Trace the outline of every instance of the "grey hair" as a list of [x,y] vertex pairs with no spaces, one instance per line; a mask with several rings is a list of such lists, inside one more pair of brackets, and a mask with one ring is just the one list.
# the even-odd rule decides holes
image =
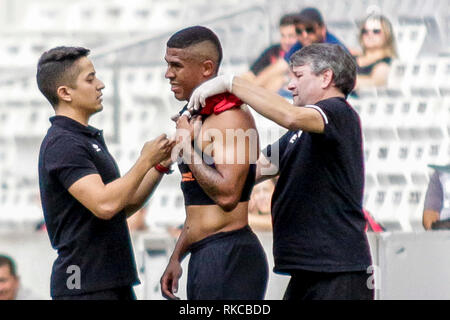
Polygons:
[[335,86],[343,93],[347,96],[354,88],[356,81],[356,70],[357,68],[355,59],[344,49],[339,44],[321,43],[314,43],[299,50],[292,55],[290,61],[290,67],[309,65],[312,71],[315,75],[318,75],[329,69],[333,72],[333,81]]

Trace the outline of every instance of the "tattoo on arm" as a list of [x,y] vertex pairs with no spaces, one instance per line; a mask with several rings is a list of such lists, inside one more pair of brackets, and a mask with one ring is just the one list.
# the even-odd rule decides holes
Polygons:
[[192,148],[191,150],[192,154],[192,159],[191,164],[188,165],[191,171],[199,184],[205,192],[211,199],[215,200],[217,196],[221,194],[219,187],[222,181],[223,181],[223,177],[220,172],[213,168],[207,165],[203,160],[201,156],[196,149]]

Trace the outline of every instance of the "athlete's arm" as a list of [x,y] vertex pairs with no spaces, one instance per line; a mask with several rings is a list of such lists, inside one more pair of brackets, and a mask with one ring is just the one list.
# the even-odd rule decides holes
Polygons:
[[155,139],[146,143],[141,151],[141,155],[135,164],[126,175],[107,184],[104,184],[99,174],[89,174],[78,180],[71,185],[68,190],[75,198],[95,215],[99,218],[107,220],[110,219],[120,212],[128,205],[130,200],[135,194],[148,171],[155,165],[169,156],[172,145],[166,138],[164,134]]
[[185,222],[182,231],[178,239],[174,250],[169,260],[169,262],[160,280],[161,292],[164,297],[168,299],[175,300],[180,300],[175,294],[178,290],[179,278],[181,277],[182,273],[181,263],[187,253],[188,248],[190,245],[187,240],[186,236],[188,227]]
[[[191,164],[189,167],[201,187],[210,198],[225,211],[231,211],[236,207],[239,202],[249,167],[249,164],[224,164],[216,165],[216,168],[212,168],[203,163],[199,164]],[[199,156],[194,151],[195,157]]]

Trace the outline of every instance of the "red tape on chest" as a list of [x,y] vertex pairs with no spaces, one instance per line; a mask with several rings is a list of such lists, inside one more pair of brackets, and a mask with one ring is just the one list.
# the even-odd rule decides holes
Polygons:
[[205,108],[201,109],[200,114],[207,115],[213,114],[218,114],[227,110],[240,106],[244,103],[234,95],[230,93],[223,93],[221,94],[215,95],[206,99],[206,103]]

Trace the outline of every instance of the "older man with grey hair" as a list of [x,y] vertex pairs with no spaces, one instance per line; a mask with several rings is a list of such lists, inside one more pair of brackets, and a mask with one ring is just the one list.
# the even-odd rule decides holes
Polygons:
[[[361,125],[358,115],[345,99],[354,87],[356,79],[356,65],[354,59],[337,44],[313,44],[300,50],[291,57],[290,64],[293,77],[288,87],[293,95],[293,104],[277,95],[237,77],[222,75],[203,84],[192,95],[189,106],[192,112],[201,108],[207,97],[224,91],[231,92],[259,113],[289,130],[278,141],[264,149],[257,163],[256,184],[279,174],[279,179],[272,198],[272,204],[275,272],[292,275],[284,299],[373,299],[373,287],[368,272],[371,262],[370,250],[365,231],[366,223],[362,209],[364,170]],[[268,166],[275,166],[277,173],[265,175],[263,169]]]

